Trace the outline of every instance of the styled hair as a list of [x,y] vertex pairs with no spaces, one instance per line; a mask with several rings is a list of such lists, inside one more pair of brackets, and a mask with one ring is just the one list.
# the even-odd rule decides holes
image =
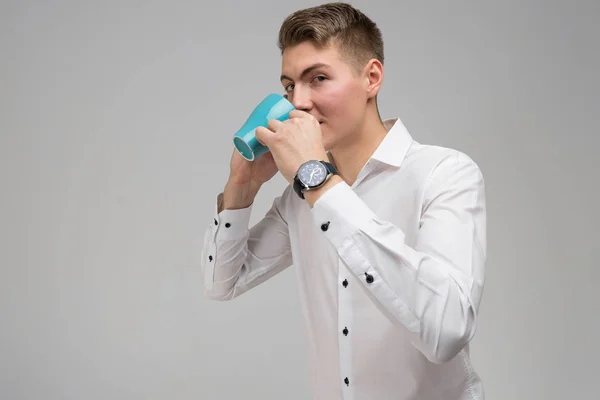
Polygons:
[[289,15],[282,24],[279,33],[278,46],[283,56],[284,50],[306,41],[311,41],[321,47],[336,45],[343,59],[354,68],[358,73],[370,59],[375,58],[383,64],[384,60],[384,49],[382,35],[376,24],[368,17],[359,10],[346,3],[340,2],[334,2],[299,10]]

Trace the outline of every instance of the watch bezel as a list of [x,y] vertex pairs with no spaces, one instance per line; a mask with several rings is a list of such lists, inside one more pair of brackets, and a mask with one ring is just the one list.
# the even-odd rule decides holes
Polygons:
[[[302,163],[298,169],[293,179],[293,188],[300,198],[304,200],[304,193],[308,191],[315,190],[323,186],[330,179],[332,175],[339,174],[338,170],[336,169],[335,165],[323,160],[313,159]],[[303,182],[299,176],[300,171],[307,163],[320,163],[324,167],[326,172],[325,176],[321,182],[315,185],[308,185],[304,182]]]
[[[330,174],[327,167],[322,161],[318,160],[309,160],[303,163],[302,163],[298,170],[296,175],[298,180],[302,187],[302,192],[320,187],[327,179]],[[303,181],[299,174],[303,167],[310,164],[318,164],[324,169],[324,173],[322,179],[316,184],[310,185]]]

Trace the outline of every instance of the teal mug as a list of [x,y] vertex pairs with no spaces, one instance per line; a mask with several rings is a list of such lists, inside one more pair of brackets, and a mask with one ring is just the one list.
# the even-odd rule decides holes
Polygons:
[[234,145],[238,152],[248,161],[252,161],[269,151],[268,147],[261,144],[256,138],[256,128],[260,126],[267,127],[269,120],[276,119],[282,122],[289,119],[289,113],[296,108],[283,96],[279,94],[270,94],[257,105],[241,128],[236,133],[233,138]]

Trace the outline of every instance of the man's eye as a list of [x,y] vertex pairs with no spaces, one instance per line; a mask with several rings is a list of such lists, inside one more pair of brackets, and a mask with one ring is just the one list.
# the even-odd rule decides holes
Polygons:
[[317,76],[313,79],[316,80],[319,82],[324,82],[322,81],[326,80],[326,77],[322,76]]
[[291,85],[288,85],[283,89],[287,92],[289,92],[294,89],[294,84],[289,84]]

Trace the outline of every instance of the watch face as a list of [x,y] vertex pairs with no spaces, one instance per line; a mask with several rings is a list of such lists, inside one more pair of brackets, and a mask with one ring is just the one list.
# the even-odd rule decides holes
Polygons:
[[325,167],[322,163],[315,161],[310,161],[301,166],[298,172],[298,177],[302,183],[309,187],[317,186],[322,183],[325,179],[327,175],[327,171]]

